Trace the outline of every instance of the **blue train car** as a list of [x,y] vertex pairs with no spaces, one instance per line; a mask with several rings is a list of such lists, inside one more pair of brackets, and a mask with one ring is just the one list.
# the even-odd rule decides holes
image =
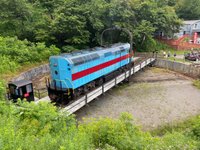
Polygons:
[[103,77],[129,64],[130,60],[129,49],[130,51],[130,44],[126,43],[120,43],[112,45],[111,47],[104,48],[100,47],[88,50],[83,50],[67,54],[62,54],[58,56],[51,56],[49,60],[50,64],[51,78],[51,82],[49,88],[52,94],[52,90],[60,91],[62,94],[62,91],[68,91],[68,93],[76,92],[80,94],[84,88],[84,87],[89,88],[95,87],[98,81],[101,85]]

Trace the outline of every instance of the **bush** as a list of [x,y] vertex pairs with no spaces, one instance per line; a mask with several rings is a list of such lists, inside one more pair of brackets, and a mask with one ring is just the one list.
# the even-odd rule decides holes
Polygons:
[[178,132],[175,132],[171,133],[167,133],[162,137],[161,137],[153,144],[151,149],[164,150],[182,150],[180,149],[189,150],[193,150],[197,149],[198,142],[194,140],[190,137],[187,136],[182,133]]
[[95,120],[91,121],[91,123],[83,125],[83,129],[84,127],[89,134],[90,132],[94,143],[96,147],[103,147],[108,144],[109,145],[121,150],[124,149],[130,149],[132,148],[141,149],[145,147],[144,143],[145,143],[143,138],[144,134],[140,131],[138,127],[135,126],[131,124],[132,119],[130,116],[130,115],[123,114],[120,118],[119,120],[114,120],[107,118],[103,118],[97,121],[98,120]]
[[188,150],[193,149],[197,149],[197,142],[190,137],[184,134],[175,132],[173,133],[168,133],[161,137],[154,137],[148,132],[143,132],[139,127],[135,125],[131,116],[126,113],[121,115],[120,119],[113,120],[115,119],[104,118],[97,120],[92,120],[88,123],[86,122],[77,126],[73,116],[69,116],[65,113],[61,113],[58,108],[49,103],[45,102],[36,104],[32,102],[31,103],[20,101],[16,104],[0,101],[0,149],[4,150],[9,149],[15,150],[20,149],[28,149],[33,150],[42,149],[79,150],[93,150],[97,149],[102,150],[144,150],[142,149],[150,150],[154,149],[159,150],[176,150],[183,149]]
[[188,137],[181,133],[169,133],[165,135],[162,137],[154,137],[149,134],[149,132],[144,132],[137,126],[133,124],[133,120],[131,116],[126,113],[121,116],[119,120],[115,120],[107,118],[103,118],[97,121],[98,120],[90,120],[90,123],[87,123],[82,126],[81,127],[86,130],[86,132],[91,134],[93,142],[92,142],[97,148],[106,149],[128,150],[139,150],[148,149],[150,150],[155,149],[159,150],[172,149],[182,149],[182,148],[186,150],[195,149],[197,144],[196,145],[197,142]]
[[56,107],[49,103],[41,103],[37,104],[18,101],[17,106],[13,104],[7,104],[3,102],[0,102],[0,149],[44,149],[58,149],[75,150],[75,149],[79,150],[92,149],[92,146],[89,139],[84,131],[79,131],[76,125],[74,118],[70,117],[65,114],[60,113]]
[[172,48],[166,44],[163,43],[151,37],[147,37],[144,43],[139,47],[139,51],[150,52],[156,51],[158,52],[162,50],[169,50]]
[[49,56],[59,54],[60,50],[54,46],[46,47],[44,43],[37,43],[35,44],[30,42],[26,40],[20,41],[22,40],[19,40],[15,37],[0,37],[0,58],[1,60],[0,73],[3,73],[16,70],[19,66],[28,63],[32,63],[44,61],[48,60]]
[[186,129],[186,135],[190,136],[196,139],[196,140],[200,140],[200,116],[195,117],[194,119],[190,120],[190,128],[189,126],[187,131]]
[[5,88],[6,90],[4,82],[0,80],[0,100],[3,100],[5,97],[6,91]]
[[0,74],[4,74],[3,73],[11,71],[12,72],[16,70],[18,67],[19,69],[19,64],[14,62],[13,60],[12,62],[12,59],[6,56],[0,56],[1,63],[0,68]]
[[193,83],[193,85],[199,89],[200,89],[200,80],[198,79],[199,80],[194,80]]

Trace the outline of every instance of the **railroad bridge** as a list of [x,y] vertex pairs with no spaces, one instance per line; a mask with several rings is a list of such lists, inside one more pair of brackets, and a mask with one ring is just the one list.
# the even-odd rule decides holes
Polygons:
[[[140,55],[139,57],[135,57],[134,62],[135,60],[135,65],[129,70],[119,75],[113,79],[107,82],[93,90],[81,97],[76,100],[72,101],[66,106],[62,109],[62,112],[68,112],[70,116],[71,113],[72,114],[81,108],[89,103],[94,100],[101,95],[106,93],[109,90],[125,80],[134,74],[141,70],[145,67],[153,63],[156,59],[156,58],[153,54],[152,57],[146,57],[146,55]],[[45,97],[36,101],[36,103],[43,101],[49,101],[49,96]]]
[[[108,81],[102,85],[91,91],[77,99],[73,101],[72,101],[66,106],[61,110],[70,114],[74,113],[75,112],[95,99],[101,95],[106,93],[109,90],[114,87],[118,84],[122,82],[126,81],[126,79],[143,69],[145,67],[151,64],[156,60],[157,56],[157,54],[155,53],[151,54],[147,53],[143,53],[142,54],[138,53],[134,58],[133,60],[134,62],[134,66],[130,69],[129,70],[122,73],[113,79],[109,81]],[[13,78],[13,81],[18,81],[23,79],[30,80],[34,81],[35,78],[39,78],[37,77],[42,75],[41,74],[45,75],[49,73],[49,68],[47,63],[46,65],[45,65],[35,68],[23,73],[17,77]],[[35,90],[35,102],[38,103],[44,101],[50,101],[49,97],[48,96],[41,98],[41,96],[43,93],[42,91],[42,94],[36,89]],[[38,84],[38,81],[37,83],[34,84]]]

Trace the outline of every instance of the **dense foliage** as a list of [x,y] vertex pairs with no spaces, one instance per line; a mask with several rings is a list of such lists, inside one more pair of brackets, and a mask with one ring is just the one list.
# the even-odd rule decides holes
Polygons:
[[[132,32],[134,39],[135,45],[137,48],[141,48],[145,50],[155,47],[152,37],[155,31],[160,30],[165,31],[166,35],[170,35],[178,30],[181,23],[176,14],[173,1],[141,0],[44,0],[19,0],[15,1],[11,0],[0,0],[0,7],[1,12],[0,17],[1,20],[0,25],[0,35],[5,36],[16,36],[21,40],[27,39],[33,42],[44,42],[49,45],[54,44],[68,52],[67,46],[71,46],[77,48],[82,48],[88,46],[92,47],[98,45],[101,32],[105,29],[116,25],[121,27],[126,28]],[[108,34],[106,36],[110,42],[127,41],[127,35],[122,35],[120,31],[116,33]]]
[[32,150],[45,149],[50,150],[54,149],[67,150],[97,150],[95,149],[104,150],[144,150],[142,149],[150,150],[154,149],[159,150],[177,150],[181,149],[188,150],[195,150],[200,148],[200,141],[199,143],[200,135],[200,116],[190,122],[189,126],[183,130],[166,132],[160,136],[155,135],[153,136],[148,132],[142,131],[129,114],[125,113],[118,119],[112,119],[106,118],[86,120],[78,125],[73,116],[68,116],[66,112],[62,112],[59,108],[55,107],[51,103],[43,102],[37,104],[33,102],[29,103],[24,101],[19,100],[16,104],[3,100],[3,95],[4,91],[3,84],[0,84],[0,92],[1,96],[0,107],[0,149],[5,150],[11,150],[27,149]]
[[[16,104],[0,101],[0,149],[10,149],[14,150],[21,149],[49,149],[72,150],[93,150],[97,149],[108,150],[121,150],[150,149],[182,149],[189,150],[198,148],[198,142],[193,138],[182,133],[175,132],[167,134],[161,137],[153,137],[150,133],[142,131],[134,122],[129,114],[123,114],[119,119],[115,120],[107,118],[103,118],[98,120],[91,120],[77,126],[74,118],[66,115],[66,113],[61,113],[56,107],[49,103],[41,103],[37,104],[33,103],[21,102],[20,101]],[[198,130],[200,129],[197,126],[191,131],[199,138]]]
[[175,9],[176,7],[176,11],[179,17],[185,20],[199,20],[200,18],[200,0],[175,0],[177,1],[176,5]]
[[44,43],[32,43],[26,40],[23,41],[19,40],[15,37],[16,38],[4,37],[0,37],[0,58],[1,62],[0,69],[0,74],[2,74],[10,71],[14,71],[21,65],[27,64],[28,63],[32,63],[44,61],[48,60],[49,56],[54,55],[59,53],[59,49],[54,46],[46,47]]
[[3,100],[5,91],[4,84],[0,81],[0,95],[1,99],[0,104],[0,149],[4,150],[13,149],[11,150],[24,149],[39,149],[82,150],[93,150],[97,149],[104,150],[126,150],[145,149],[149,150],[154,149],[166,150],[183,149],[187,150],[200,148],[199,137],[200,139],[200,128],[199,126],[200,118],[195,119],[186,129],[178,132],[169,132],[164,134],[160,137],[156,136],[152,136],[149,132],[143,132],[140,127],[137,126],[131,116],[126,113],[122,114],[120,118],[116,120],[107,118],[102,118],[98,120],[93,119],[85,121],[77,126],[76,121],[73,116],[67,116],[67,112],[63,113],[56,107],[49,103],[44,102],[37,104],[33,102],[29,103],[21,100],[14,104],[10,102]]

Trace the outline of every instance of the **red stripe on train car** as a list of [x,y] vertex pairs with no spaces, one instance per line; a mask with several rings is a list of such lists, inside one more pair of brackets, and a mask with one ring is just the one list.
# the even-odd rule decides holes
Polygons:
[[129,54],[125,55],[121,57],[115,59],[104,63],[93,67],[91,68],[89,68],[85,70],[78,72],[74,74],[72,74],[72,81],[76,80],[77,79],[81,78],[87,75],[91,74],[104,68],[108,67],[112,65],[128,58],[129,58]]

